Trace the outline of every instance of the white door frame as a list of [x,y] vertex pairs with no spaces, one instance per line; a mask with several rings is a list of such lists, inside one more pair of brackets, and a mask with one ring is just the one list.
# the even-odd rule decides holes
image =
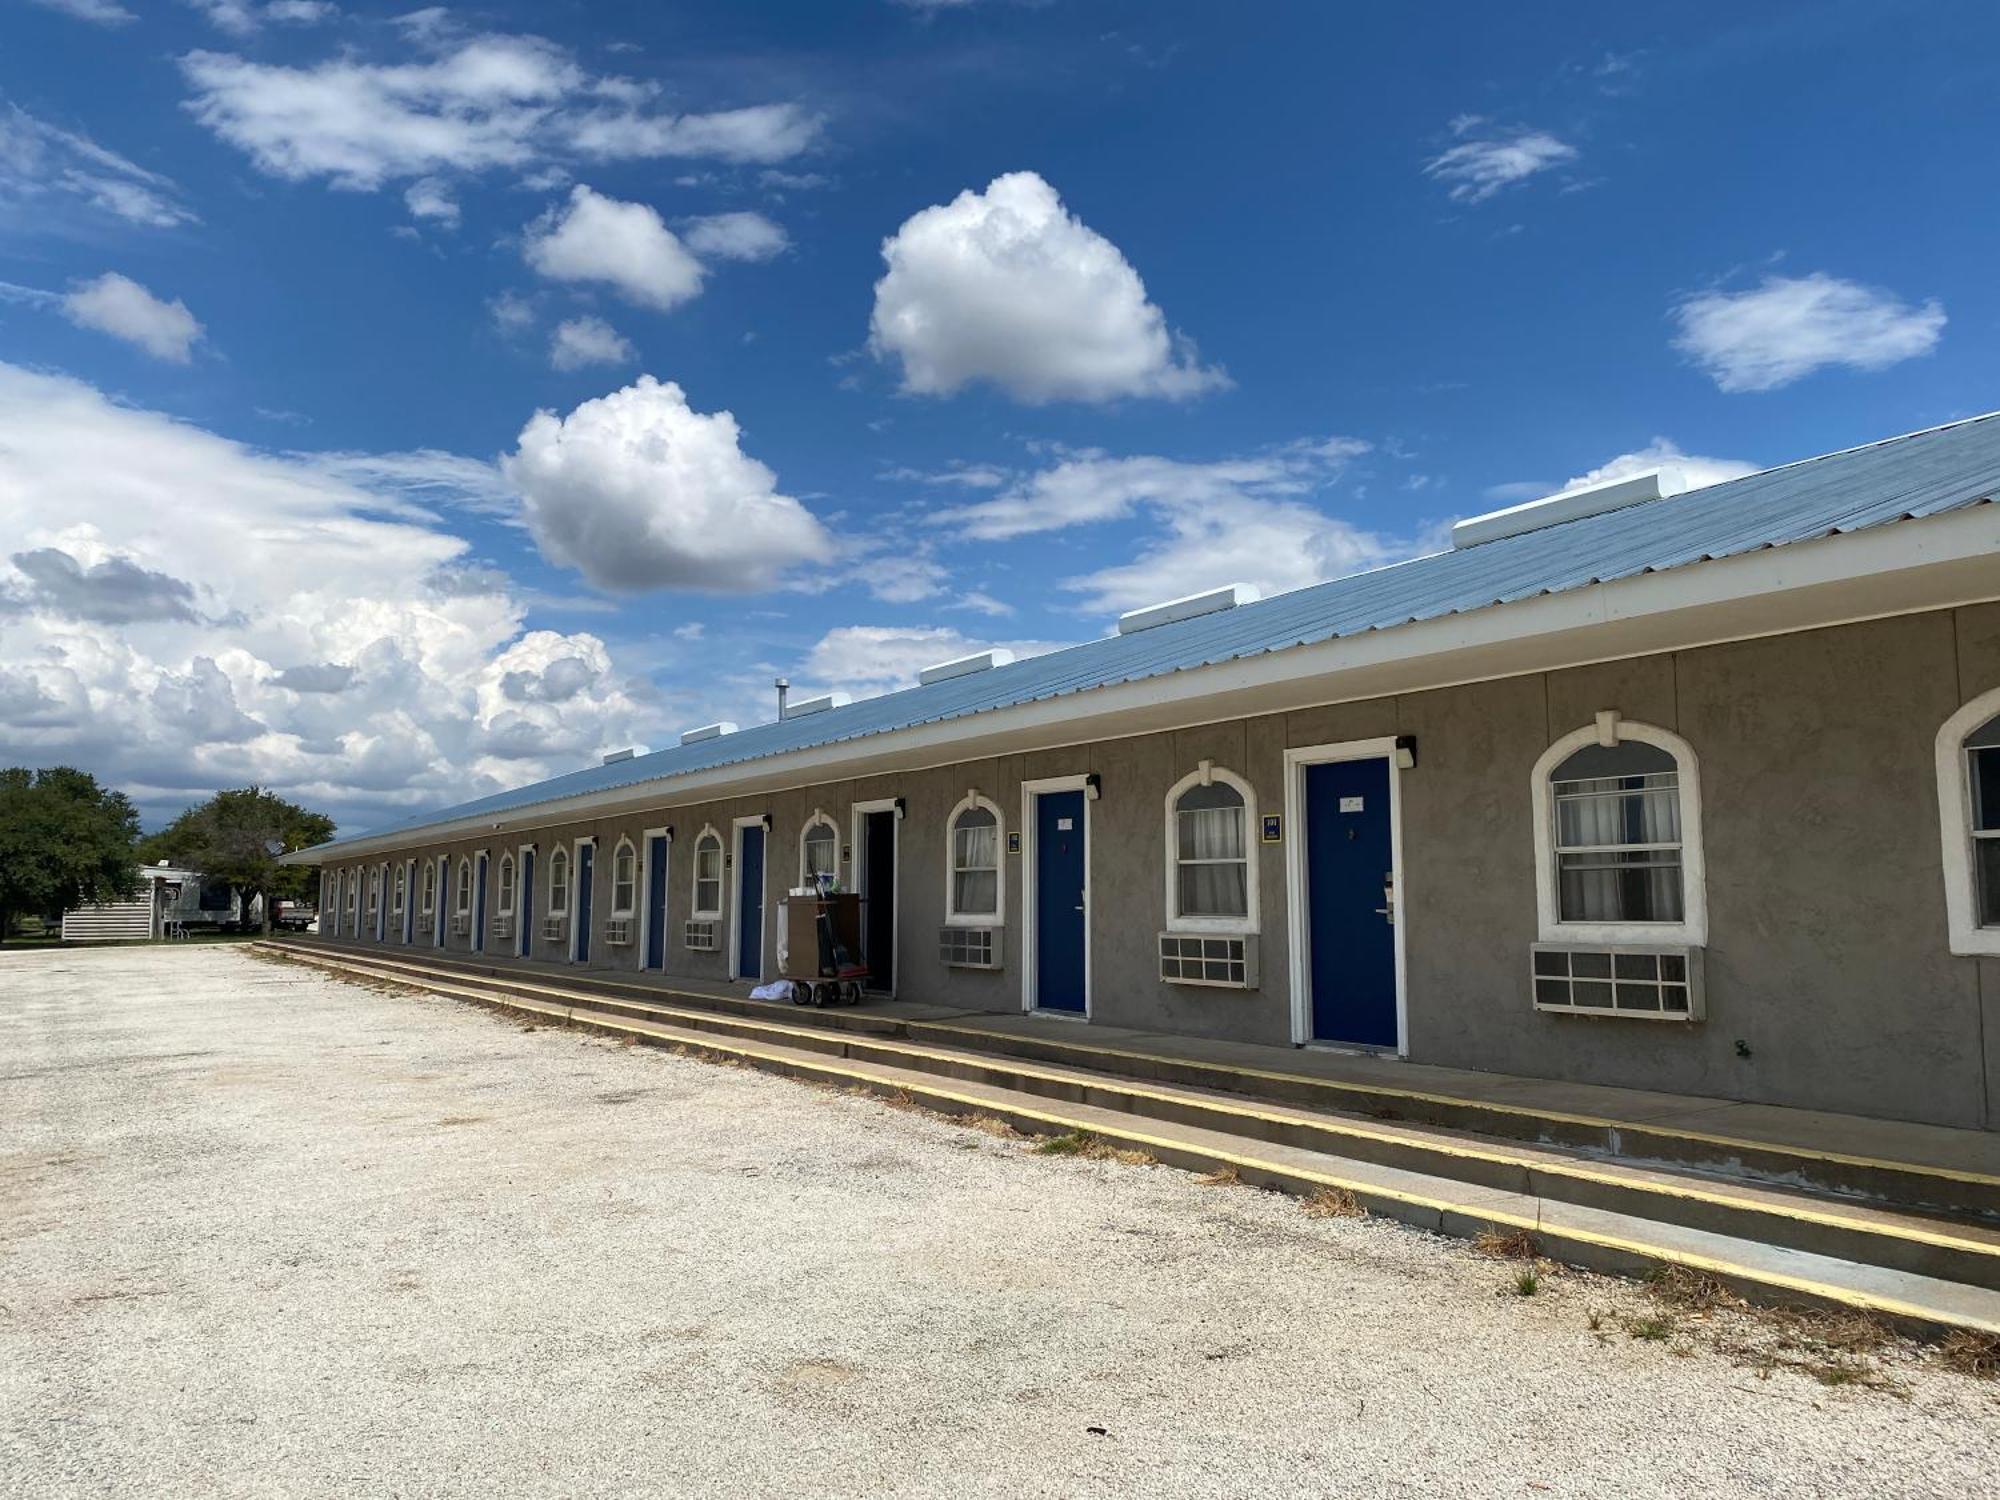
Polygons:
[[[657,837],[666,841],[662,874],[663,908],[670,913],[670,879],[673,832],[671,827],[663,825],[642,830],[641,881],[640,899],[639,970],[648,973],[653,902],[651,897],[652,881],[653,840]],[[664,972],[666,956],[666,933],[662,933],[662,970],[654,972]]]
[[[592,935],[585,932],[585,927],[596,923],[598,914],[595,893],[598,872],[595,851],[597,840],[595,834],[572,839],[568,879],[569,888],[566,912],[568,924],[567,961],[573,965],[591,961],[581,956],[580,947],[587,944],[594,950]],[[582,851],[587,846],[592,849],[591,878],[592,908],[588,925],[583,919],[579,902],[583,877]]]
[[[730,869],[724,873],[729,877],[730,891],[729,951],[728,972],[731,979],[749,978],[761,983],[763,958],[768,935],[771,849],[771,831],[768,813],[735,817],[731,823]],[[759,897],[758,973],[753,976],[739,973],[741,944],[742,898],[742,857],[743,831],[750,827],[758,827],[764,834],[763,875]]]
[[[891,895],[893,943],[897,951],[891,954],[892,982],[887,994],[891,999],[895,998],[901,975],[900,948],[901,931],[900,912],[900,888],[903,861],[900,846],[902,815],[899,798],[889,797],[854,802],[850,809],[850,849],[852,853],[852,889],[859,893],[863,891],[862,878],[866,857],[866,831],[868,814],[887,812],[894,815]],[[1001,850],[1002,872],[1004,876],[1004,850]]]
[[[1024,1012],[1070,1020],[1089,1021],[1092,1012],[1093,916],[1091,896],[1094,843],[1091,828],[1091,779],[1088,773],[1025,780],[1021,785],[1021,855],[1022,997]],[[1081,1014],[1069,1011],[1042,1011],[1037,1008],[1036,985],[1037,978],[1036,921],[1037,832],[1036,797],[1045,792],[1079,791],[1083,794],[1085,851],[1083,887],[1084,923],[1084,1008]],[[1002,880],[1005,875],[1007,856],[1004,846],[999,853]]]
[[529,889],[525,877],[532,857],[536,868],[537,881],[542,876],[537,845],[531,841],[516,845],[513,852],[515,861],[514,911],[515,931],[511,945],[513,957],[533,959],[533,943],[538,935],[533,899],[534,892]]
[[1407,978],[1406,961],[1408,893],[1402,843],[1402,799],[1396,737],[1388,736],[1285,750],[1285,821],[1290,832],[1285,847],[1292,1025],[1294,1045],[1316,1045],[1312,1032],[1310,925],[1306,909],[1307,883],[1305,803],[1306,768],[1313,764],[1383,758],[1389,770],[1391,866],[1394,891],[1394,961],[1396,992],[1396,1057],[1408,1056]]

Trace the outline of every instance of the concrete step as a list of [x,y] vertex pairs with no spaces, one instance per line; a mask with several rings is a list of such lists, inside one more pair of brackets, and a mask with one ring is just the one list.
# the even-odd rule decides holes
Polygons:
[[1088,1028],[1064,1025],[1011,1029],[960,1016],[930,1019],[860,1007],[819,1010],[591,973],[546,976],[490,962],[399,950],[320,948],[343,956],[409,963],[500,982],[548,983],[637,1006],[769,1020],[840,1035],[862,1034],[1083,1069],[1153,1083],[1201,1089],[1316,1111],[1455,1131],[1722,1177],[2000,1229],[2000,1174],[1729,1135],[1654,1119],[1614,1118],[1415,1089],[1144,1050],[1101,1040]]
[[1115,1121],[1120,1139],[1227,1141],[1236,1157],[1270,1166],[1298,1157],[1342,1165],[1348,1190],[1363,1180],[1382,1193],[1421,1178],[1424,1202],[1481,1203],[1480,1193],[1533,1204],[1575,1228],[1590,1228],[1592,1214],[1652,1227],[1661,1257],[1705,1243],[1682,1236],[1706,1236],[1821,1261],[1993,1295],[2000,1294],[2000,1233],[1778,1191],[1429,1128],[1272,1107],[1209,1091],[1134,1083],[1085,1070],[1025,1062],[770,1019],[611,998],[595,991],[518,976],[472,976],[441,965],[371,953],[308,952],[284,950],[337,972],[384,979],[602,1029],[674,1042],[796,1075],[897,1082],[897,1088],[947,1100],[967,1094],[1030,1115],[1106,1135]]

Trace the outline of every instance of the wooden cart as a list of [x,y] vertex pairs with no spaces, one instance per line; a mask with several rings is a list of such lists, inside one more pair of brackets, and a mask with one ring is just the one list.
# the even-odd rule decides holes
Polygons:
[[858,1004],[870,970],[858,960],[861,942],[860,898],[856,893],[838,892],[821,896],[786,895],[781,903],[787,954],[779,976],[792,984],[794,1004]]

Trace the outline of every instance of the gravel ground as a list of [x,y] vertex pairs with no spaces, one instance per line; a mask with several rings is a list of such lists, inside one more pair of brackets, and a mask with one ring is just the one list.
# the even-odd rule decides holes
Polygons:
[[1517,1265],[1386,1223],[1309,1217],[1292,1201],[1159,1168],[1064,1158],[878,1102],[519,1022],[442,999],[371,989],[223,948],[0,954],[0,1493],[11,1495],[1114,1495],[1967,1496],[2000,1493],[2000,1389],[1891,1348],[1871,1368],[1896,1391],[1755,1370],[1715,1347],[1764,1321],[1725,1314],[1651,1342],[1628,1332],[1652,1308],[1638,1288],[1551,1270],[1535,1296],[1516,1295]]

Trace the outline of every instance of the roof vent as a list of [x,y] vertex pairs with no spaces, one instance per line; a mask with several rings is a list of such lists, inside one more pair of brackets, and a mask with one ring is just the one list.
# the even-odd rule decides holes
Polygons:
[[737,732],[738,725],[726,720],[683,731],[679,738],[679,743],[684,745],[717,738]]
[[843,691],[836,691],[821,696],[788,704],[784,711],[784,718],[788,720],[846,705],[851,702],[850,695]]
[[1119,635],[1129,634],[1224,610],[1255,601],[1261,597],[1256,585],[1237,583],[1126,612],[1119,617],[1117,628]]
[[1565,490],[1554,495],[1459,521],[1452,527],[1452,547],[1461,549],[1677,494],[1689,487],[1681,469],[1665,467],[1589,486]]
[[947,661],[922,669],[919,674],[919,685],[927,685],[988,670],[1014,661],[1014,652],[1005,648],[994,648]]
[[626,761],[633,759],[636,753],[635,749],[628,747],[603,755],[601,763],[606,766]]

